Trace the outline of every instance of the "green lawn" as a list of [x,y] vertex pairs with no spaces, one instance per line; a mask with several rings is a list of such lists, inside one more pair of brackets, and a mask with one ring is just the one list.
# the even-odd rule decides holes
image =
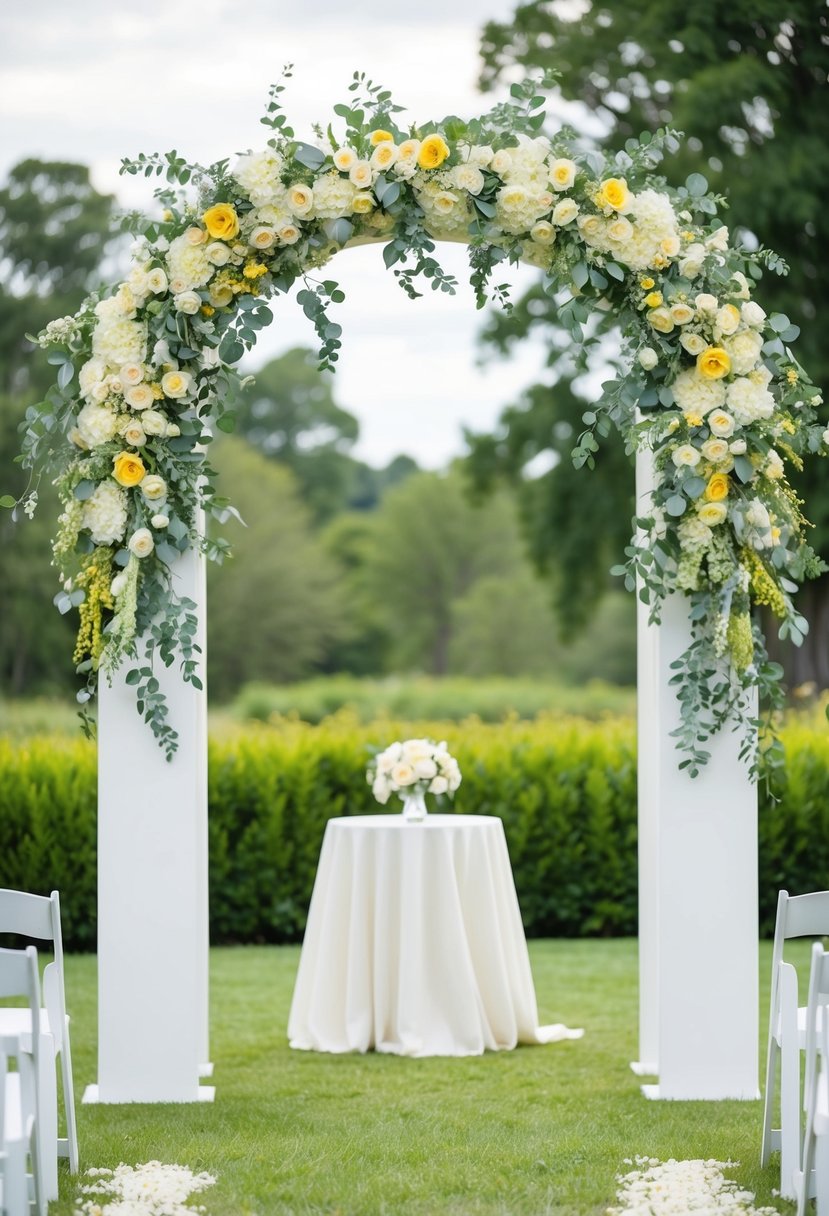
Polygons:
[[[293,1052],[286,1045],[286,1025],[299,949],[257,947],[214,950],[212,957],[212,1045],[217,1091],[216,1105],[78,1107],[83,1167],[136,1163],[154,1158],[215,1172],[219,1183],[201,1198],[210,1216],[279,1216],[315,1213],[342,1216],[584,1216],[601,1213],[614,1196],[614,1177],[626,1156],[730,1158],[743,1164],[735,1176],[767,1203],[778,1180],[775,1167],[759,1170],[760,1102],[651,1103],[644,1100],[627,1062],[636,1057],[637,993],[635,941],[533,941],[530,948],[542,1022],[561,1020],[586,1027],[585,1039],[468,1059],[403,1059],[386,1056],[338,1056]],[[75,956],[66,963],[78,1099],[95,1075],[95,959]],[[76,1187],[61,1165],[61,1200],[50,1207],[51,1216],[71,1216]],[[761,946],[761,1041],[765,1038],[769,946]],[[807,968],[808,946],[793,958]]]

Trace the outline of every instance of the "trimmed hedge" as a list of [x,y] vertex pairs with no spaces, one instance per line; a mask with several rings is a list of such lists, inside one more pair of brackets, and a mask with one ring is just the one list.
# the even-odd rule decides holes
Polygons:
[[[325,823],[332,816],[379,811],[363,776],[369,748],[416,732],[446,739],[465,776],[453,806],[457,812],[498,815],[504,822],[525,926],[529,936],[634,935],[637,911],[635,727],[625,718],[595,724],[577,720],[510,721],[499,724],[361,724],[341,714],[319,726],[286,721],[273,728],[249,728],[210,744],[210,874],[211,932],[214,943],[296,941],[302,934]],[[61,889],[66,947],[75,950],[95,949],[96,889],[95,854],[96,780],[95,747],[82,739],[35,738],[20,746],[0,738],[0,885],[42,892]],[[762,803],[760,819],[760,929],[767,936],[773,927],[778,887],[797,892],[829,886],[829,742],[824,731],[796,722],[784,730],[789,760],[779,804]]]

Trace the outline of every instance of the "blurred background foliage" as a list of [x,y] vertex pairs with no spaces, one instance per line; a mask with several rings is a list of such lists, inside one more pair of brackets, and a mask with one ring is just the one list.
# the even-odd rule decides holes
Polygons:
[[[583,374],[546,298],[531,289],[509,313],[490,313],[481,335],[485,357],[501,359],[531,334],[549,350],[546,376],[507,403],[493,432],[468,434],[468,449],[448,471],[423,472],[406,453],[377,469],[354,457],[358,420],[337,401],[337,381],[317,373],[314,351],[293,348],[259,369],[239,407],[236,434],[218,438],[210,454],[245,523],[226,526],[235,558],[209,571],[209,685],[214,704],[236,702],[242,716],[264,717],[296,708],[315,721],[321,705],[366,704],[366,713],[400,713],[400,677],[420,677],[417,713],[461,717],[484,705],[531,715],[556,703],[586,712],[620,706],[606,685],[635,683],[635,604],[611,585],[607,572],[626,542],[632,510],[632,470],[619,444],[606,443],[594,472],[573,470],[569,455],[580,417],[617,349],[598,318],[589,357],[597,372]],[[730,197],[730,222],[746,241],[771,245],[792,265],[789,278],[764,280],[759,295],[765,309],[784,311],[804,329],[797,352],[819,382],[828,382],[829,354],[819,326],[829,290],[819,259],[829,237],[825,184],[829,178],[827,9],[813,0],[677,8],[654,0],[563,5],[544,1],[519,6],[511,23],[486,25],[481,40],[484,90],[536,68],[557,70],[562,98],[580,103],[588,141],[619,148],[630,135],[669,124],[686,131],[681,151],[665,168],[674,181],[698,170]],[[24,338],[77,306],[90,288],[117,275],[125,246],[115,233],[114,200],[95,191],[85,165],[27,160],[14,168],[0,191],[0,462],[3,492],[18,493],[26,483],[14,462],[22,413],[50,384],[50,370]],[[72,619],[59,617],[51,602],[57,584],[48,546],[57,507],[50,487],[42,487],[34,521],[0,515],[0,578],[5,592],[0,624],[0,699],[71,694]],[[829,687],[829,582],[825,578],[802,593],[813,634],[800,654],[781,652],[791,684]],[[824,558],[829,556],[829,487],[814,467],[799,480]],[[423,689],[446,688],[439,706]],[[574,704],[565,687],[585,686]]]

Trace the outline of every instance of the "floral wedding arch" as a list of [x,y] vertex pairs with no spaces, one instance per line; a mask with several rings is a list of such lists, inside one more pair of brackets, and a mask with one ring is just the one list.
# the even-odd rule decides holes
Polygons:
[[[411,297],[420,281],[450,293],[455,285],[433,256],[436,240],[466,242],[478,305],[484,304],[493,269],[503,261],[536,265],[576,348],[585,347],[592,312],[612,310],[622,333],[630,365],[586,414],[573,460],[592,467],[599,441],[615,424],[630,451],[652,450],[657,485],[618,573],[649,602],[654,622],[667,595],[687,595],[692,643],[675,665],[682,726],[674,734],[692,776],[705,762],[704,741],[728,720],[744,723],[749,761],[756,768],[756,724],[748,696],[755,687],[774,694],[780,670],[770,663],[751,606],[764,605],[781,620],[780,633],[799,643],[808,627],[792,601],[798,584],[823,568],[805,538],[806,521],[784,470],[826,450],[829,434],[816,417],[822,400],[788,345],[799,332],[783,314],[768,316],[751,294],[764,269],[786,272],[776,255],[731,244],[705,179],[697,173],[675,190],[653,173],[665,153],[677,150],[679,137],[668,129],[631,141],[613,157],[582,146],[572,131],[544,135],[544,98],[532,83],[514,85],[508,102],[469,122],[455,118],[404,129],[390,94],[355,73],[351,103],[335,106],[340,131],[317,129],[315,143],[298,142],[281,106],[282,80],[272,87],[264,123],[273,132],[264,149],[202,168],[171,152],[123,162],[122,172],[166,177],[158,221],[132,216],[133,266],[117,289],[89,297],[75,315],[52,322],[36,340],[57,368],[57,383],[26,419],[24,459],[34,473],[53,472],[63,505],[53,551],[62,586],[55,603],[62,612],[80,609],[74,660],[86,683],[77,698],[89,702],[99,679],[127,663],[141,713],[170,757],[177,743],[154,665],[180,663],[182,678],[199,688],[196,605],[173,592],[170,567],[192,545],[220,560],[227,545],[202,534],[200,512],[224,520],[230,505],[218,494],[207,448],[212,428],[233,430],[237,362],[272,318],[269,301],[302,282],[297,300],[317,330],[323,370],[334,368],[342,331],[329,312],[344,297],[336,282],[316,273],[343,247],[381,241],[385,263]],[[36,500],[36,479],[22,506],[31,512]]]

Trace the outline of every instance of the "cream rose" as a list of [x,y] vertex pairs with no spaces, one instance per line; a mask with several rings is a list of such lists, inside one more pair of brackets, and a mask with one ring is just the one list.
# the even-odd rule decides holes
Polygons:
[[685,325],[692,321],[695,317],[695,310],[685,303],[677,303],[670,306],[670,313],[672,318],[677,325]]
[[579,214],[579,206],[572,198],[564,199],[557,203],[552,212],[552,220],[554,224],[561,227],[573,221]]
[[297,183],[288,188],[287,199],[289,208],[293,215],[300,217],[309,215],[313,208],[314,197],[311,189],[303,184]]
[[683,333],[680,337],[680,343],[685,350],[690,354],[695,357],[700,354],[706,349],[707,345],[706,341],[698,334],[694,333]]
[[231,256],[231,251],[227,244],[218,241],[208,244],[205,250],[205,254],[209,262],[215,266],[222,266],[227,264]]
[[686,467],[694,467],[701,461],[700,452],[690,444],[685,444],[676,448],[672,454],[672,461],[677,468]]
[[156,474],[146,474],[140,482],[140,488],[142,495],[147,502],[160,502],[166,498],[167,492],[167,484],[164,478]]
[[201,306],[201,299],[195,291],[190,290],[177,294],[174,298],[174,305],[176,310],[187,315],[195,315],[199,310]]
[[119,371],[119,380],[124,389],[137,385],[144,379],[145,371],[143,364],[133,363],[122,365]]
[[638,352],[638,360],[641,366],[645,370],[651,370],[657,366],[659,361],[658,354],[652,347],[646,346]]
[[124,396],[126,404],[132,409],[136,411],[142,411],[152,406],[155,400],[152,388],[148,383],[139,383],[130,388],[125,392]]
[[127,444],[134,447],[138,447],[143,446],[146,442],[147,437],[141,422],[133,420],[126,423],[121,432],[124,439]]
[[273,228],[263,225],[259,225],[252,230],[248,239],[251,246],[256,249],[261,250],[266,250],[271,248],[274,244],[276,240],[276,233]]
[[190,373],[175,370],[165,373],[161,380],[161,386],[165,396],[172,399],[179,399],[187,395],[191,387],[192,377]]
[[740,311],[734,304],[726,304],[717,311],[716,318],[716,326],[720,334],[727,336],[734,334],[740,325]]
[[556,237],[555,229],[549,221],[541,220],[536,223],[532,228],[530,232],[531,239],[538,244],[543,245],[550,245],[555,241]]
[[559,158],[554,160],[549,170],[549,180],[555,191],[569,190],[573,186],[577,171],[577,164],[568,158]]
[[735,423],[733,417],[723,410],[714,410],[708,415],[707,419],[708,425],[713,435],[726,438],[733,434],[735,427]]
[[158,529],[163,529],[169,526],[169,517],[165,514],[160,513],[152,515],[150,522],[153,528]]
[[371,186],[373,178],[373,173],[371,165],[367,160],[357,160],[349,171],[349,180],[359,189],[365,189]]
[[148,271],[147,276],[147,286],[150,291],[155,294],[160,294],[166,291],[168,286],[168,280],[165,271],[159,267],[155,267]]
[[130,552],[139,558],[147,557],[153,550],[155,546],[153,536],[149,529],[145,528],[140,528],[135,531],[129,539],[128,546]]
[[358,158],[354,149],[348,146],[342,146],[335,151],[332,158],[335,166],[340,172],[349,172],[352,167],[356,162]]

